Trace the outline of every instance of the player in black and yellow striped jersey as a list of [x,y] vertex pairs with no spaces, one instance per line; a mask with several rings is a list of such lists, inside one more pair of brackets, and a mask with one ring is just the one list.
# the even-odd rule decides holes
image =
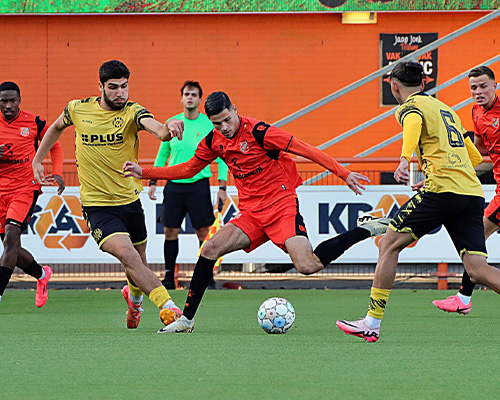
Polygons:
[[425,177],[425,184],[417,194],[404,204],[394,217],[386,234],[379,242],[379,258],[372,287],[368,312],[365,318],[357,321],[337,321],[337,325],[344,333],[360,337],[369,342],[375,342],[379,339],[381,321],[394,281],[399,253],[407,246],[441,225],[445,227],[472,280],[489,287],[500,294],[500,270],[487,265],[483,224],[484,194],[473,168],[482,161],[482,157],[470,139],[464,137],[465,131],[457,114],[447,105],[423,92],[423,67],[418,63],[409,61],[396,64],[391,74],[391,90],[399,105],[396,116],[403,129],[403,143],[400,163],[394,174],[395,179],[405,185],[409,183],[408,165],[412,154],[416,153]]
[[45,179],[41,162],[54,143],[68,126],[75,125],[76,156],[83,212],[93,237],[103,251],[107,252],[118,258],[125,268],[128,284],[121,291],[128,305],[127,320],[127,328],[134,328],[138,326],[142,310],[142,294],[145,293],[160,310],[160,317],[166,325],[182,314],[159,279],[147,266],[145,249],[147,236],[143,210],[139,198],[142,185],[140,181],[123,178],[122,167],[125,161],[138,158],[139,141],[138,132],[144,129],[163,141],[176,137],[182,137],[183,123],[178,120],[171,120],[164,124],[158,122],[150,112],[140,105],[129,100],[128,80],[131,72],[121,61],[112,60],[102,64],[99,70],[99,88],[102,96],[70,101],[62,114],[48,130],[33,161],[33,169],[36,178],[41,184]]

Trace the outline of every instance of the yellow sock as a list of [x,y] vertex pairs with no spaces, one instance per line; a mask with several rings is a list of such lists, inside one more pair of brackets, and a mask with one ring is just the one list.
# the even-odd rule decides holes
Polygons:
[[386,304],[390,294],[391,289],[380,289],[373,287],[371,289],[369,309],[367,315],[378,319],[382,319],[385,311]]
[[149,295],[150,300],[160,309],[162,309],[162,308],[165,304],[171,297],[166,289],[163,285],[160,285],[160,286],[152,290]]
[[133,285],[128,281],[127,281],[128,283],[130,294],[134,296],[138,297],[142,295],[144,295],[143,294],[142,290],[137,287]]

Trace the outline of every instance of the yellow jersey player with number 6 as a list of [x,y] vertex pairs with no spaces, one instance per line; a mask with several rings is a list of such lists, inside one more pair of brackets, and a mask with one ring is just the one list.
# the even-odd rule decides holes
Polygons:
[[487,265],[483,223],[484,196],[480,183],[473,168],[482,161],[482,157],[470,139],[463,136],[465,131],[457,114],[447,105],[423,92],[423,67],[418,63],[409,61],[396,64],[391,74],[391,90],[399,105],[396,116],[403,129],[403,142],[400,163],[394,174],[395,180],[405,185],[409,183],[408,165],[412,154],[416,153],[425,177],[424,187],[403,206],[394,217],[384,237],[379,241],[379,256],[370,297],[368,312],[365,318],[355,321],[338,320],[336,325],[348,335],[358,336],[369,342],[378,341],[380,334],[380,325],[395,277],[399,253],[410,244],[442,225],[445,227],[472,280],[487,286],[500,294],[500,270]]
[[122,292],[128,306],[126,323],[129,329],[137,328],[141,317],[143,293],[160,309],[160,318],[166,325],[181,316],[181,311],[174,303],[159,279],[147,266],[145,251],[146,247],[147,235],[143,211],[139,196],[142,186],[141,182],[122,178],[122,164],[131,158],[137,160],[139,147],[138,131],[146,130],[163,141],[176,137],[182,138],[183,122],[176,120],[169,120],[165,125],[155,120],[152,114],[140,105],[129,100],[128,80],[131,73],[122,61],[112,60],[102,64],[99,70],[99,88],[102,96],[70,101],[62,114],[48,130],[33,161],[33,169],[35,177],[41,184],[45,179],[41,162],[54,143],[68,126],[75,125],[76,155],[83,213],[93,237],[101,250],[115,256],[124,266],[128,284],[123,287]]

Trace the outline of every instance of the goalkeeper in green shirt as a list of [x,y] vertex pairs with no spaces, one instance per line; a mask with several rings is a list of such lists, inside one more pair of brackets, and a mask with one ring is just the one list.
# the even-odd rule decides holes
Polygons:
[[[208,166],[192,178],[168,181],[165,187],[160,221],[164,226],[165,240],[164,244],[165,272],[165,277],[162,283],[168,289],[175,289],[174,273],[179,247],[178,237],[182,221],[188,213],[201,245],[215,219],[211,197],[209,179],[211,175],[210,166]],[[181,89],[181,102],[184,107],[184,111],[173,118],[184,121],[184,131],[182,141],[175,138],[168,142],[162,142],[159,149],[154,165],[156,167],[162,167],[166,165],[171,166],[185,162],[194,156],[198,143],[212,131],[213,126],[207,116],[201,113],[198,109],[202,96],[202,89],[199,83],[195,81],[186,81]],[[226,186],[228,167],[222,160],[217,158],[219,187],[217,202],[223,204],[227,199]],[[150,180],[148,196],[155,201],[156,181]],[[212,277],[211,286],[215,288],[215,283]]]

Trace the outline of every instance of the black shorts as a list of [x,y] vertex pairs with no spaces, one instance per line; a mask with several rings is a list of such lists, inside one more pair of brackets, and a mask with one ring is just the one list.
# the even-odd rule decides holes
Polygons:
[[211,200],[210,185],[208,179],[202,179],[192,183],[176,183],[168,181],[164,189],[164,196],[161,213],[160,221],[165,227],[174,228],[180,228],[186,214],[189,214],[193,227],[197,229],[211,226],[215,220],[213,206]]
[[484,208],[484,198],[478,196],[464,195],[452,193],[438,193],[425,192],[418,193],[405,203],[394,217],[390,224],[391,229],[397,232],[408,232],[417,240],[442,225],[446,228],[451,239],[461,258],[464,251],[475,254],[487,255],[484,236],[483,216]]
[[119,234],[128,235],[135,246],[146,242],[147,236],[144,213],[140,200],[139,199],[129,204],[116,206],[82,206],[83,215],[90,229],[92,236],[100,248],[104,242],[112,236]]

